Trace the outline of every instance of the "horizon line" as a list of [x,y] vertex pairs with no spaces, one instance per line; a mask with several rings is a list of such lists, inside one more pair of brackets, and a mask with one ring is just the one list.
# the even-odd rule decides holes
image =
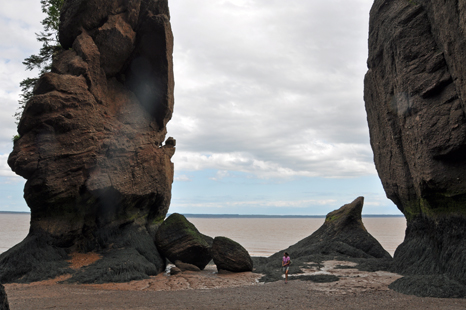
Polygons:
[[[220,218],[224,217],[225,218],[238,218],[242,217],[253,218],[324,218],[328,215],[278,215],[256,214],[203,214],[179,213],[186,217],[201,218],[205,217],[206,218],[213,217]],[[362,217],[404,217],[404,214],[362,214]],[[167,217],[172,214],[172,213],[167,213]],[[174,212],[175,214],[179,212]]]
[[[166,217],[167,217],[174,213],[178,213],[184,215],[185,217],[200,218],[242,218],[240,217],[249,218],[324,218],[328,215],[301,215],[291,214],[287,215],[285,214],[281,215],[259,214],[208,214],[184,213],[175,212],[171,213],[167,213]],[[404,214],[362,214],[362,217],[404,217]],[[30,211],[0,211],[0,214],[30,214]]]

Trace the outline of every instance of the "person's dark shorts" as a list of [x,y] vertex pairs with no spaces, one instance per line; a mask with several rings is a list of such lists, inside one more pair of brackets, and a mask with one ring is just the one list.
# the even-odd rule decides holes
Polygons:
[[285,272],[289,270],[289,266],[283,266],[285,267],[281,267],[283,268],[283,272]]

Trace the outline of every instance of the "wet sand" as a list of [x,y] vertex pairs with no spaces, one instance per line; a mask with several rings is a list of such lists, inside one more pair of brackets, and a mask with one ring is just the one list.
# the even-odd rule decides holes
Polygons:
[[[365,272],[350,268],[354,263],[335,261],[326,261],[323,268],[305,270],[310,274],[332,274],[339,277],[340,281],[325,283],[316,283],[309,281],[291,280],[286,284],[282,281],[267,283],[258,282],[260,275],[251,272],[218,274],[214,265],[209,265],[201,272],[185,272],[172,276],[161,274],[149,279],[124,283],[92,284],[58,284],[68,276],[52,280],[25,284],[5,284],[11,310],[44,309],[181,309],[351,309],[466,309],[466,299],[453,299],[423,298],[401,294],[388,289],[388,285],[401,276],[387,272]],[[336,266],[347,266],[344,270]]]

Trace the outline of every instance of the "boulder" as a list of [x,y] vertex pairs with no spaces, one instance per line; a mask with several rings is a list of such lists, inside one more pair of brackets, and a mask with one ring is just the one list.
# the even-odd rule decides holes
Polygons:
[[170,270],[170,275],[175,275],[181,273],[182,271],[180,268],[176,267],[172,267]]
[[9,305],[6,293],[2,284],[0,284],[0,310],[10,310]]
[[173,213],[165,220],[159,228],[155,236],[155,244],[161,253],[172,262],[178,261],[194,265],[203,270],[211,259],[209,251],[210,247],[205,236],[200,233],[195,226],[191,223],[182,215],[177,213]]
[[198,267],[192,264],[185,263],[179,260],[178,260],[174,262],[176,267],[182,271],[200,271],[202,270]]
[[224,270],[234,272],[238,272],[253,271],[253,263],[251,258],[247,250],[238,243],[228,238],[224,237],[215,237],[212,244],[211,253],[213,260],[216,265],[218,270]]
[[[173,42],[167,0],[136,0],[124,1],[102,0],[66,0],[61,11],[59,36],[63,50],[54,57],[52,71],[43,75],[36,84],[33,97],[27,103],[18,126],[20,139],[16,141],[8,162],[13,171],[27,179],[23,196],[31,210],[31,227],[28,237],[13,249],[0,255],[0,280],[4,282],[41,280],[69,272],[66,261],[70,253],[91,251],[104,255],[98,266],[112,268],[104,260],[116,266],[117,273],[105,273],[107,281],[148,277],[165,269],[165,263],[154,244],[155,233],[165,217],[170,203],[173,178],[173,164],[171,160],[176,144],[173,138],[166,140],[166,124],[171,118],[173,110],[173,67],[172,62]],[[82,278],[92,282],[91,267],[76,272]],[[135,263],[126,265],[127,253]]]
[[370,134],[370,141],[378,174],[387,195],[407,218],[407,228],[404,242],[397,249],[394,256],[396,271],[408,275],[445,275],[451,278],[450,283],[466,283],[466,101],[466,58],[465,54],[466,4],[460,0],[448,0],[444,1],[420,0],[413,1],[397,0],[390,1],[376,0],[371,10],[370,17],[368,70],[365,77],[364,97]]

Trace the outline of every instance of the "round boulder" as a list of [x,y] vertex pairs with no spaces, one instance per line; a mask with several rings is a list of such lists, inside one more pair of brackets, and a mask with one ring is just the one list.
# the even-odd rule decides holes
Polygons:
[[211,259],[209,251],[210,247],[205,236],[200,233],[193,224],[188,221],[182,214],[174,213],[167,218],[158,229],[155,238],[155,244],[161,253],[172,262],[179,260],[186,263],[198,266],[202,271]]
[[225,270],[233,272],[238,272],[253,271],[253,263],[251,258],[249,254],[245,248],[238,243],[228,238],[224,237],[215,237],[212,244],[211,253],[213,260],[216,265],[218,270]]

